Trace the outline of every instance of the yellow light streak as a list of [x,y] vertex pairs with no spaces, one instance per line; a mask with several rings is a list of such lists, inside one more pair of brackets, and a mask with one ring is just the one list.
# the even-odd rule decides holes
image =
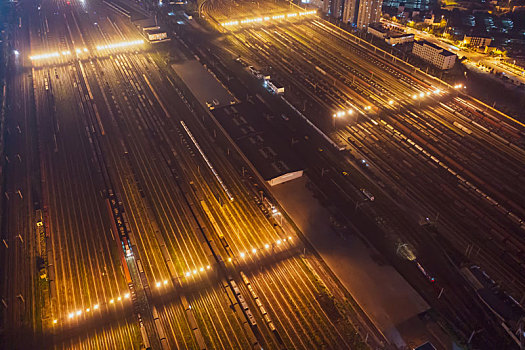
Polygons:
[[255,23],[267,22],[271,20],[278,20],[287,18],[300,17],[317,14],[317,11],[311,10],[312,11],[296,12],[268,16],[249,18],[238,20],[233,20],[226,22],[222,22],[220,25],[224,27],[228,27],[248,24]]
[[108,44],[104,45],[96,46],[97,51],[112,49],[122,48],[144,44],[144,40],[135,40],[133,41],[129,41],[113,43]]

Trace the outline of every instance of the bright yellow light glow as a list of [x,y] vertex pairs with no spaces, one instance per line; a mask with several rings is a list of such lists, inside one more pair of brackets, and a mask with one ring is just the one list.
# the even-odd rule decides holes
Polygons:
[[121,301],[122,298],[120,296],[116,299],[119,301]]
[[96,310],[100,307],[99,306],[98,304],[95,304],[93,308]]
[[232,258],[228,258],[228,262],[231,262],[232,260]]
[[164,285],[168,284],[168,280],[164,280],[163,283]]
[[80,311],[79,309],[76,313],[77,316],[81,315],[82,313],[81,309]]
[[241,252],[240,255],[241,258],[244,258],[245,257],[245,253],[243,252]]
[[185,276],[186,274],[186,277],[188,277],[192,274],[190,272],[186,272]]
[[279,245],[282,243],[281,239],[280,241],[279,239],[276,243]]
[[203,266],[202,268],[201,266],[200,271],[203,272],[204,270]]
[[392,100],[390,100],[389,103],[391,105],[395,102]]
[[53,324],[56,324],[58,322],[57,319],[54,319],[53,322]]
[[240,24],[242,25],[247,24],[265,22],[272,20],[276,20],[295,17],[300,16],[314,15],[318,12],[312,9],[311,11],[295,12],[270,16],[259,17],[242,19],[243,20],[234,20],[226,22],[221,23],[221,26],[225,27],[232,26],[236,26]]
[[292,240],[292,237],[290,236],[289,235],[288,240]]
[[417,99],[418,96],[415,94],[411,97],[413,97],[413,99]]
[[265,244],[265,248],[268,249],[269,249],[270,245],[269,244]]
[[114,299],[112,299],[109,301],[111,305],[112,304],[114,303]]
[[69,318],[73,318],[74,317],[74,313],[70,313],[68,316]]
[[210,265],[209,265],[205,268],[210,269]]
[[38,55],[30,56],[30,60],[40,60],[45,59],[58,57],[60,56],[59,52],[54,52],[50,53],[47,53]]
[[131,296],[129,295],[131,294],[127,293],[123,296],[127,299]]
[[87,307],[86,312],[90,312],[91,311],[89,307],[88,309]]
[[98,46],[95,48],[99,51],[108,49],[123,48],[131,46],[139,45],[144,44],[144,40],[136,40],[134,41],[130,41],[113,43],[105,45]]
[[258,251],[255,249],[256,248],[252,249],[252,253],[254,254]]
[[156,285],[157,288],[161,287],[161,283],[159,282],[157,282]]

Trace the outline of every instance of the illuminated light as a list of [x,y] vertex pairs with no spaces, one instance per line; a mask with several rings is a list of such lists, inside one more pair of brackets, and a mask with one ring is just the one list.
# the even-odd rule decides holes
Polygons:
[[276,243],[279,245],[282,243],[281,239],[280,241],[279,239]]
[[74,317],[74,313],[70,313],[68,316],[70,319]]
[[119,301],[121,301],[122,298],[120,296],[116,299]]
[[204,268],[202,266],[199,270],[201,271],[199,272],[203,272],[204,270]]
[[193,274],[196,274],[197,272],[197,270],[193,270]]
[[252,253],[254,254],[258,251],[255,249],[256,248],[252,249]]
[[93,308],[96,310],[100,307],[99,306],[98,304],[95,304]]
[[157,282],[156,285],[157,288],[161,287],[161,283],[159,282]]
[[290,236],[289,235],[288,240],[292,240],[292,237]]
[[268,249],[269,249],[270,245],[269,244],[265,244],[265,248]]
[[91,311],[89,307],[88,309],[87,307],[86,312],[90,312]]
[[349,109],[347,113],[350,115],[353,114],[353,110],[351,109]]
[[337,114],[333,114],[333,117],[336,118],[337,116]]
[[427,91],[426,94],[427,96],[430,95],[430,92]]
[[192,274],[190,272],[186,272],[185,276],[186,274],[186,277],[188,277]]
[[88,49],[87,48],[83,48],[84,53],[85,52],[88,52]]
[[81,53],[81,50],[78,48],[75,49],[75,50],[77,54]]
[[19,55],[19,51],[17,50],[13,50],[14,55],[17,56]]
[[56,319],[55,319],[53,320],[53,324],[55,324],[59,321]]
[[77,316],[81,315],[82,313],[81,309],[80,311],[79,309],[76,313]]
[[241,252],[240,255],[241,258],[244,258],[245,257],[245,253],[243,252]]
[[391,99],[388,103],[391,105],[394,103],[393,99],[392,101]]
[[440,89],[436,89],[434,92],[434,93],[438,94],[442,91]]
[[425,95],[422,91],[419,95],[419,97],[424,97]]
[[206,269],[210,269],[210,265],[207,265]]
[[168,280],[164,280],[163,283],[165,285],[169,284],[168,283]]
[[30,60],[38,60],[52,58],[61,56],[59,52],[53,52],[51,53],[42,54],[38,55],[30,56]]
[[112,299],[108,302],[111,304],[115,303],[114,302],[114,299]]
[[136,40],[134,41],[120,42],[104,45],[98,46],[95,48],[99,51],[108,49],[121,48],[137,45],[139,45],[144,43],[144,40]]
[[418,96],[415,94],[411,97],[414,99],[417,99]]
[[127,293],[123,296],[127,299],[131,296],[129,295],[131,294]]
[[231,256],[229,259],[228,257],[228,262],[231,262],[232,260]]

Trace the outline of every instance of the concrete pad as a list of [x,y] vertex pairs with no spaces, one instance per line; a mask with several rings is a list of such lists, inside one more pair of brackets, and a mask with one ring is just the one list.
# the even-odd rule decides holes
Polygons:
[[378,259],[372,250],[357,237],[351,236],[346,239],[341,238],[330,226],[330,214],[327,209],[321,206],[306,187],[307,178],[303,177],[280,185],[274,186],[271,191],[277,200],[321,256],[326,263],[376,326],[393,343],[400,347],[406,346],[405,339],[402,325],[408,322],[420,322],[416,316],[430,308],[426,302],[393,267]]

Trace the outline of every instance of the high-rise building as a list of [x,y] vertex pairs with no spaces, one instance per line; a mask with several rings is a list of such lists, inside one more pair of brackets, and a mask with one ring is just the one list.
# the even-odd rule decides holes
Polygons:
[[344,0],[342,21],[348,23],[354,24],[358,28],[367,27],[369,24],[379,22],[381,14],[381,9],[383,0]]
[[404,9],[411,10],[419,10],[423,11],[431,9],[435,4],[437,0],[384,0],[383,4],[385,7],[396,8],[400,8],[402,5]]

